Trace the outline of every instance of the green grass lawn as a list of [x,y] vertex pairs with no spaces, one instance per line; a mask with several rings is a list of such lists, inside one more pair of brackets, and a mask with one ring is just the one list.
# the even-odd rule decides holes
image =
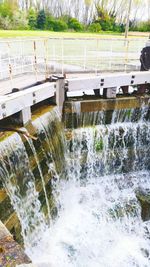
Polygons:
[[[31,31],[23,30],[25,31],[9,30],[0,30],[0,38],[15,37],[72,37],[79,37],[83,38],[90,37],[92,38],[97,37],[104,37],[106,35],[110,37],[110,35],[112,35],[116,36],[116,33],[112,34],[106,33],[99,34],[89,33],[69,32],[60,32],[42,31]],[[117,36],[123,36],[118,34],[117,34]]]
[[[42,31],[27,31],[9,30],[0,30],[0,38],[7,38],[24,37],[62,37],[79,38],[98,38],[96,37],[103,38],[108,37],[108,38],[112,37],[116,38],[114,37],[124,38],[124,34],[113,33],[107,32],[102,32],[98,34],[93,33],[89,33],[65,32],[60,32]],[[142,34],[136,33],[138,34],[133,36],[135,37],[136,36],[141,37],[144,35]],[[145,36],[143,37],[146,37],[146,34]],[[148,33],[147,35],[148,36]]]

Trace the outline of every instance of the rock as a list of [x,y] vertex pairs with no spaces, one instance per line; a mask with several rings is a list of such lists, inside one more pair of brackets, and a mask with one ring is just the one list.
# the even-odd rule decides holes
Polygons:
[[140,202],[141,208],[141,216],[143,220],[143,221],[147,221],[150,220],[150,191],[147,189],[143,190],[145,189],[138,189],[136,193],[136,196],[139,202]]
[[21,248],[21,246],[15,242],[12,236],[5,226],[4,226],[2,222],[0,220],[0,266],[8,266],[15,267],[17,263],[18,264],[27,263],[31,263],[31,261],[28,257],[24,252],[23,248]]

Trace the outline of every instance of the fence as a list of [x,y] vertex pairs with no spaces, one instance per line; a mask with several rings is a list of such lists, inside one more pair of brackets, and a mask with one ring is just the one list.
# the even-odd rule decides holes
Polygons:
[[122,38],[113,38],[109,39],[103,38],[48,38],[34,39],[36,40],[23,38],[14,40],[8,39],[5,41],[0,41],[0,80],[9,78],[12,79],[16,76],[21,74],[30,73],[35,75],[37,80],[39,75],[43,74],[43,77],[47,77],[51,74],[56,73],[85,72],[93,72],[96,74],[100,72],[128,71],[133,70],[138,70],[139,66],[139,59],[141,50],[145,45],[146,39],[142,38],[126,40]]

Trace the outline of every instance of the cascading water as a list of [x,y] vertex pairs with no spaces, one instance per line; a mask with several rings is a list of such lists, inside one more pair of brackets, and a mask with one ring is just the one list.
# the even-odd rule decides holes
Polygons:
[[38,195],[35,188],[35,179],[31,170],[29,162],[28,155],[21,139],[18,134],[14,134],[14,135],[8,138],[1,144],[1,155],[3,155],[3,159],[1,159],[0,164],[0,176],[2,180],[4,186],[11,200],[13,206],[16,211],[20,221],[21,221],[22,231],[25,246],[33,246],[37,241],[37,233],[43,232],[45,228],[44,216],[40,211],[40,203],[38,199]]
[[[51,222],[50,227],[43,219],[43,215],[40,210],[39,203],[36,192],[30,203],[35,203],[34,207],[38,207],[33,218],[35,227],[31,231],[33,236],[36,235],[36,242],[31,242],[30,234],[25,236],[26,240],[25,244],[26,252],[37,266],[42,267],[73,267],[134,267],[149,267],[150,263],[150,223],[149,218],[143,219],[141,215],[142,209],[138,196],[139,192],[150,195],[150,134],[149,109],[142,109],[139,116],[135,115],[137,111],[114,111],[111,119],[112,123],[104,124],[106,120],[106,114],[102,111],[99,118],[97,113],[95,119],[92,114],[92,120],[96,126],[73,129],[71,133],[71,140],[66,141],[65,145],[63,141],[60,142],[60,146],[64,146],[64,150],[65,161],[61,159],[61,154],[58,150],[58,157],[60,161],[66,162],[66,166],[61,173],[57,171],[57,163],[52,165],[57,160],[57,153],[54,147],[51,143],[51,139],[54,132],[50,130],[50,126],[45,130],[43,126],[40,138],[44,138],[49,148],[49,152],[46,155],[48,167],[55,175],[53,185],[53,194],[55,198],[55,204],[57,207],[57,215]],[[17,199],[13,201],[13,195],[16,185],[10,178],[8,187],[6,183],[6,187],[10,193],[10,197],[18,213],[18,206],[23,213],[27,207],[22,202],[21,193]],[[33,184],[31,188],[35,192],[34,179],[33,174],[28,170],[28,178]],[[22,226],[27,222],[29,229],[28,217],[19,215]],[[78,113],[78,122],[83,121]],[[27,163],[26,152],[23,147],[24,155]],[[63,140],[63,133],[61,133],[61,138],[57,140]],[[42,120],[39,124],[45,125]],[[6,175],[8,167],[5,167]],[[59,177],[64,179],[55,179]],[[17,147],[20,148],[19,142]],[[52,157],[52,161],[48,160]],[[8,165],[12,166],[12,162]],[[16,138],[20,140],[18,136]]]

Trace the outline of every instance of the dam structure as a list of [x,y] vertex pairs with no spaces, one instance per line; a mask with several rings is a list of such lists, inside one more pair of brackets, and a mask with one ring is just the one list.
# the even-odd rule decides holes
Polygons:
[[0,94],[0,231],[0,266],[18,266],[22,263],[31,264],[36,267],[149,267],[150,263],[150,71],[134,71],[126,73],[121,72],[95,75],[78,75],[78,77],[68,77],[64,74],[54,74],[27,86],[11,88],[6,94]]

